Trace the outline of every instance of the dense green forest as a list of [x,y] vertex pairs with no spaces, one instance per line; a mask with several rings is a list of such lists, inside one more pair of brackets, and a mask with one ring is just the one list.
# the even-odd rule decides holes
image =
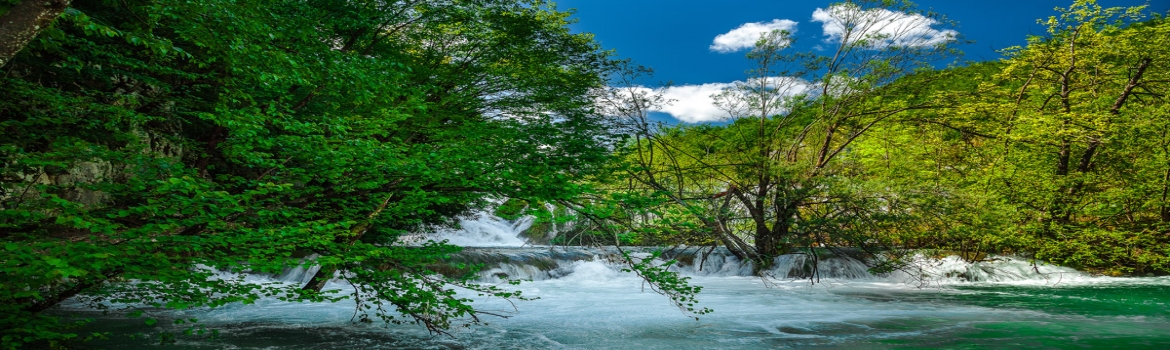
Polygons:
[[[644,199],[621,209],[624,225],[641,229],[638,244],[718,244],[765,269],[778,254],[797,252],[816,254],[814,247],[861,247],[883,269],[897,269],[907,257],[929,249],[978,261],[990,254],[1014,254],[1112,275],[1170,273],[1170,118],[1166,95],[1170,90],[1170,25],[1159,15],[1148,16],[1139,8],[1103,8],[1090,1],[1079,1],[1045,22],[1049,35],[1029,38],[1028,46],[1008,48],[1002,61],[969,63],[941,70],[931,68],[950,52],[947,44],[896,46],[899,36],[843,40],[825,56],[788,53],[789,33],[777,32],[762,37],[748,57],[756,65],[746,81],[715,100],[735,119],[727,125],[654,125],[647,113],[661,98],[632,84],[608,101],[635,124],[631,129],[637,139],[618,150],[624,161],[603,181],[613,194]],[[854,14],[857,34],[876,24],[861,11]]]
[[[899,1],[851,1],[841,14],[851,22],[838,47],[815,53],[791,53],[792,32],[765,33],[747,58],[754,66],[739,87],[726,91],[715,100],[732,118],[720,125],[662,125],[651,121],[649,112],[667,100],[644,86],[647,71],[606,52],[588,35],[569,32],[570,14],[545,1],[145,0],[81,1],[0,0],[0,336],[5,348],[58,347],[101,336],[74,331],[85,323],[43,313],[71,297],[98,308],[129,304],[173,310],[250,303],[264,297],[311,302],[355,300],[362,319],[419,323],[436,333],[486,315],[455,294],[457,288],[514,299],[520,293],[440,275],[433,270],[460,248],[444,244],[404,242],[411,232],[452,224],[455,217],[510,197],[517,216],[527,203],[554,203],[564,218],[526,206],[547,220],[577,221],[574,231],[554,243],[724,247],[765,270],[779,254],[817,254],[818,248],[861,248],[878,272],[903,267],[910,255],[957,254],[969,260],[1012,254],[1106,274],[1170,274],[1170,22],[1141,8],[1104,8],[1082,0],[1043,22],[1049,33],[1005,51],[1006,59],[940,67],[955,56],[959,41],[909,43],[896,35],[869,36],[867,27],[880,25],[868,9],[889,8],[917,12]],[[693,305],[698,288],[648,260],[624,256],[630,268],[687,313],[707,313]],[[307,286],[253,284],[215,272],[276,273],[291,266],[321,265]],[[355,287],[353,295],[322,291],[335,272]]]
[[[458,248],[433,244],[410,248],[398,243],[400,234],[443,223],[492,196],[551,200],[574,196],[574,181],[597,170],[610,153],[611,136],[603,119],[591,114],[592,91],[600,87],[612,60],[586,35],[568,32],[568,15],[541,1],[200,1],[77,1],[4,66],[0,79],[0,237],[3,241],[0,330],[7,348],[25,343],[50,344],[81,337],[42,312],[69,297],[82,296],[95,305],[121,302],[180,309],[250,302],[265,295],[313,302],[355,298],[372,318],[420,323],[439,332],[459,318],[478,314],[450,288],[457,285],[507,297],[514,294],[434,276],[426,267]],[[302,263],[325,266],[305,288],[282,288],[214,277],[209,267],[227,271],[276,272]],[[320,293],[321,286],[340,269],[361,290],[357,296]]]

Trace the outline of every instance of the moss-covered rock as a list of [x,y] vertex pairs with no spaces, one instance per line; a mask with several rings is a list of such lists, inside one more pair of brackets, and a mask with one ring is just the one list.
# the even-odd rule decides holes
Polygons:
[[527,201],[519,199],[509,199],[494,210],[493,214],[504,219],[512,221],[516,220],[525,215],[525,210],[529,207],[529,203]]

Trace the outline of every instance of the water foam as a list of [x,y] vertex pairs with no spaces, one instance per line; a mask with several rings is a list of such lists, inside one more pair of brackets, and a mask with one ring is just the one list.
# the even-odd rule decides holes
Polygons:
[[[1058,284],[1049,283],[1071,270],[1005,256],[971,264],[954,257],[935,259],[919,256],[922,270],[879,276],[861,272],[864,265],[855,259],[838,256],[826,257],[812,266],[808,254],[785,255],[776,260],[769,279],[751,276],[751,266],[720,250],[671,255],[667,260],[676,260],[669,269],[691,277],[690,283],[703,287],[699,305],[717,310],[697,321],[684,316],[663,297],[652,292],[637,276],[624,272],[615,248],[471,248],[457,258],[493,265],[489,271],[538,277],[519,286],[501,285],[540,299],[521,301],[488,298],[463,290],[457,296],[473,299],[477,309],[508,316],[480,327],[452,330],[457,338],[434,337],[419,326],[353,324],[354,303],[299,303],[264,297],[253,305],[234,304],[214,309],[168,310],[159,314],[171,318],[198,318],[201,324],[223,329],[223,340],[180,340],[181,346],[215,346],[225,342],[317,349],[348,347],[431,348],[680,348],[797,348],[808,347],[871,348],[888,346],[887,340],[930,347],[952,347],[948,339],[968,340],[988,332],[1007,332],[1008,337],[1030,334],[1011,330],[1045,327],[1040,337],[1109,338],[1126,331],[1148,337],[1170,331],[1161,317],[1153,321],[1131,317],[1087,317],[1054,311],[1043,304],[1032,309],[1019,309],[1017,298],[1037,302],[1066,302],[1071,299],[1055,293],[1048,300],[1033,290],[1058,289],[1080,283],[1118,284],[1139,283],[1170,285],[1169,278],[1118,279],[1086,276],[1068,277]],[[282,274],[250,277],[248,281],[302,283],[305,273],[294,267]],[[806,276],[813,267],[824,277],[838,280],[811,284]],[[325,287],[345,295],[353,292],[352,286],[334,281]],[[938,288],[926,288],[916,283],[924,273],[940,283]],[[484,282],[503,280],[485,270]],[[978,301],[995,297],[1006,303]],[[633,255],[648,257],[647,248]],[[984,346],[1004,345],[993,339]],[[330,336],[309,337],[314,332]]]
[[955,255],[938,258],[927,257],[921,254],[914,256],[906,267],[892,274],[891,277],[912,281],[925,285],[942,285],[975,282],[1027,285],[1045,285],[1094,283],[1102,278],[1089,275],[1071,268],[1049,264],[1039,261],[1008,256],[990,256],[981,261],[972,262],[966,261]]
[[[802,253],[781,255],[774,260],[770,267],[759,275],[768,279],[782,281],[842,282],[846,281],[900,284],[915,288],[938,287],[957,284],[984,283],[1026,285],[1056,285],[1108,283],[1109,277],[1092,276],[1074,269],[1011,256],[991,256],[980,262],[967,262],[957,256],[931,257],[920,254],[912,256],[904,267],[890,273],[872,273],[865,261],[847,254],[823,254],[819,257]],[[452,257],[457,262],[483,264],[484,269],[478,273],[480,282],[497,283],[507,280],[545,280],[562,278],[571,274],[576,264],[583,262],[596,262],[616,271],[626,267],[621,251],[614,247],[558,247],[469,249]],[[704,249],[669,250],[652,262],[687,277],[746,277],[755,276],[752,262],[739,259],[723,248]],[[647,258],[656,248],[625,247],[625,251],[636,259]]]
[[519,235],[529,229],[534,224],[534,216],[524,216],[512,221],[501,218],[485,211],[479,211],[468,217],[459,218],[459,229],[442,229],[425,236],[436,241],[447,240],[448,244],[469,247],[518,247],[526,245],[527,241]]

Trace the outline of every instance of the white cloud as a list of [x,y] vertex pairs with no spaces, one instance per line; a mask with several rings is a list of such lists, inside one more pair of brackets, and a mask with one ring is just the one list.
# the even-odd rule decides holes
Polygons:
[[[762,113],[769,115],[783,114],[787,112],[787,99],[791,97],[809,92],[814,85],[805,80],[794,77],[783,77],[776,76],[763,78],[753,78],[746,82],[737,81],[733,83],[735,87],[727,91],[725,95],[713,97],[715,104],[730,117],[740,117],[758,115]],[[767,111],[758,110],[760,105],[767,106]]]
[[663,97],[670,102],[655,111],[669,114],[683,122],[693,123],[722,120],[727,118],[727,114],[716,107],[712,95],[717,94],[733,86],[733,83],[706,83],[708,84],[671,86],[662,91]]
[[[747,83],[740,81],[725,83],[711,83],[692,85],[680,85],[657,89],[653,89],[639,86],[625,89],[616,95],[629,97],[632,93],[646,98],[656,93],[661,94],[662,103],[650,103],[647,110],[654,112],[666,113],[683,122],[690,123],[698,123],[725,120],[750,114],[748,105],[741,105],[749,102],[737,100],[732,106],[725,102],[723,108],[716,105],[716,95]],[[781,77],[769,77],[765,83],[774,94],[771,98],[777,99],[807,92],[813,86],[806,81],[797,78]],[[608,113],[621,114],[603,103],[602,107]],[[759,81],[755,80],[747,82],[757,85]],[[779,112],[775,110],[770,113]]]
[[756,22],[746,23],[728,32],[715,37],[709,50],[725,53],[735,52],[739,50],[752,48],[763,33],[767,33],[777,30],[792,32],[796,31],[797,22],[785,19],[774,19],[770,22]]
[[870,40],[875,41],[870,45],[875,47],[888,46],[917,47],[935,45],[954,39],[959,33],[954,30],[940,30],[932,28],[938,21],[918,14],[911,14],[883,9],[863,9],[854,4],[845,3],[831,6],[827,9],[816,8],[812,16],[812,22],[821,22],[824,34],[829,37],[825,41],[838,41],[846,40],[853,42],[860,40]]
[[[614,91],[614,97],[620,99],[628,99],[632,96],[636,96],[646,102],[643,106],[647,111],[665,113],[683,122],[694,123],[723,120],[728,118],[728,114],[716,107],[712,96],[734,86],[734,83],[709,83],[696,85],[683,85],[654,89],[641,86],[629,87]],[[598,102],[604,113],[611,115],[624,115],[620,108],[638,109],[628,103],[624,101],[614,104],[604,99]],[[661,99],[653,98],[657,94]]]

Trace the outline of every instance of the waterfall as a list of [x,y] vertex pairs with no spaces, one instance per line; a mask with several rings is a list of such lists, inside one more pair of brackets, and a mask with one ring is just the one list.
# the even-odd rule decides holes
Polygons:
[[[418,235],[413,239],[446,240],[450,244],[464,246],[464,251],[453,256],[451,263],[482,264],[483,268],[476,273],[476,280],[485,283],[497,283],[507,280],[550,280],[567,276],[583,263],[607,267],[615,272],[626,266],[621,252],[614,247],[564,246],[533,246],[523,233],[534,225],[535,217],[528,215],[509,221],[484,210],[459,219],[458,229],[444,229]],[[915,255],[904,268],[887,274],[873,274],[859,252],[846,248],[831,250],[818,249],[817,257],[805,253],[787,254],[776,257],[770,267],[759,275],[772,280],[880,281],[921,286],[973,282],[1010,282],[1049,284],[1088,278],[1086,274],[1067,268],[1005,256],[993,256],[982,262],[967,262],[956,256],[934,257]],[[656,263],[661,265],[673,261],[667,269],[691,277],[713,277],[754,276],[752,262],[740,260],[723,247],[675,247],[662,252]],[[304,283],[316,272],[317,267],[295,266],[272,278],[281,282]],[[553,218],[547,240],[551,239],[569,227],[559,227],[555,221],[556,206],[546,203],[544,207]],[[656,247],[627,247],[627,251],[639,256],[648,256]]]
[[[846,255],[823,254],[818,258],[803,253],[782,255],[774,259],[771,268],[762,273],[763,277],[776,280],[878,281],[916,285],[965,283],[970,282],[1018,282],[1040,284],[1089,278],[1089,276],[1074,269],[1039,263],[1034,265],[1026,260],[1009,257],[995,257],[991,260],[971,263],[952,256],[939,259],[916,256],[914,262],[905,269],[886,274],[872,274],[863,260]],[[620,250],[614,247],[534,247],[530,248],[510,247],[490,248],[469,248],[452,256],[452,262],[481,264],[485,267],[477,273],[477,281],[485,283],[497,283],[507,280],[549,280],[567,276],[581,263],[598,263],[616,271],[625,266]],[[753,276],[753,264],[749,261],[741,261],[724,248],[695,248],[668,252],[654,262],[661,265],[673,260],[667,269],[689,277],[716,277]],[[626,251],[635,256],[649,256],[653,248],[626,247]]]
[[[514,348],[520,343],[535,348],[881,348],[905,344],[931,348],[961,347],[952,341],[981,340],[977,347],[1004,347],[1004,339],[1028,338],[1027,344],[1053,344],[1054,334],[1070,342],[1093,338],[1100,340],[1085,346],[1121,344],[1118,339],[1152,344],[1170,334],[1165,293],[1170,277],[1133,278],[1091,277],[1071,269],[1013,257],[993,256],[981,262],[967,262],[955,256],[913,255],[905,268],[886,274],[870,273],[859,252],[847,248],[780,255],[757,277],[750,261],[742,261],[722,247],[608,247],[527,245],[519,233],[532,224],[532,217],[509,221],[483,213],[462,220],[462,228],[419,235],[466,245],[463,251],[451,255],[449,262],[483,266],[471,280],[521,292],[530,300],[490,298],[470,290],[452,289],[459,297],[474,301],[474,308],[507,317],[477,327],[451,329],[457,338],[436,337],[417,325],[366,325],[353,322],[356,313],[353,302],[303,303],[272,296],[247,304],[229,304],[212,309],[154,310],[160,326],[181,334],[187,325],[168,321],[198,319],[201,325],[223,330],[219,339],[180,338],[179,346],[195,348],[224,348],[223,343],[240,348],[451,348],[483,349]],[[633,273],[626,273],[623,251],[636,259],[654,259],[654,263],[690,279],[686,283],[702,289],[697,306],[716,310],[696,320],[686,316]],[[292,286],[302,285],[317,272],[310,256],[277,274],[221,272],[212,277],[250,283],[282,282]],[[143,321],[111,318],[75,298],[61,305],[61,312],[80,313],[98,320],[95,331],[120,331]],[[341,295],[353,294],[354,286],[336,279],[324,287]],[[434,266],[432,270],[460,273],[449,266]],[[1107,310],[1107,318],[1086,313]],[[527,280],[516,287],[502,282]],[[1038,325],[1056,325],[1037,333]]]
[[955,255],[938,258],[916,255],[905,269],[891,273],[892,276],[906,280],[917,280],[923,284],[938,283],[969,282],[1003,282],[1045,284],[1052,284],[1082,280],[1092,278],[1088,274],[1069,268],[1026,259],[1007,256],[991,256],[979,262],[968,262]]
[[550,216],[550,225],[551,225],[549,233],[545,236],[545,241],[551,242],[560,232],[559,232],[556,220],[556,206],[551,203],[545,203],[544,207],[548,212]]
[[[319,265],[312,265],[308,267],[301,265],[286,268],[283,272],[273,277],[274,280],[289,283],[295,283],[302,286],[308,283],[312,278],[321,268]],[[317,254],[313,254],[305,258],[305,259],[310,261],[316,259]]]
[[522,238],[521,234],[532,226],[535,218],[531,216],[524,216],[514,221],[505,220],[486,211],[479,211],[469,217],[459,219],[459,229],[442,229],[425,237],[435,241],[447,240],[449,244],[467,247],[520,247],[527,243],[526,239]]

